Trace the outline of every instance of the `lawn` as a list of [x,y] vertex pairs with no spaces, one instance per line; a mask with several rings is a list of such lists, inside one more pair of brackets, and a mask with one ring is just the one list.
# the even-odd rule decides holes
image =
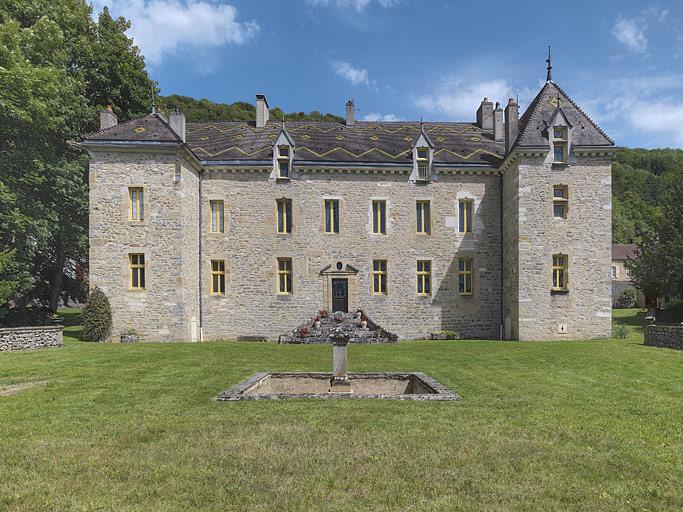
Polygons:
[[45,511],[79,510],[374,510],[682,510],[683,502],[683,352],[644,346],[635,310],[615,311],[615,318],[630,329],[627,339],[580,342],[419,341],[382,346],[350,346],[348,363],[352,371],[424,371],[461,394],[461,402],[327,401],[302,400],[217,403],[213,399],[223,390],[260,370],[330,370],[331,347],[228,342],[192,344],[95,344],[78,341],[78,315],[68,311],[65,348],[0,354],[0,389],[33,381],[39,384],[0,397],[0,510]]

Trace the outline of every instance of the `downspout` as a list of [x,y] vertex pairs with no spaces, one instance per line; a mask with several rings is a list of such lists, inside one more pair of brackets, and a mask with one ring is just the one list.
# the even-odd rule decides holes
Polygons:
[[198,210],[199,214],[198,219],[198,247],[199,251],[198,266],[198,278],[199,282],[198,285],[199,295],[198,299],[199,313],[199,341],[203,343],[203,314],[202,301],[203,297],[202,282],[203,282],[202,275],[202,240],[203,236],[202,227],[202,179],[203,169],[198,169]]
[[504,294],[505,290],[504,285],[504,252],[505,248],[504,237],[504,227],[503,223],[504,219],[504,188],[503,190],[504,183],[503,172],[501,171],[499,175],[500,177],[500,253],[500,323],[499,330],[500,340],[504,340],[504,328],[505,324],[504,311]]

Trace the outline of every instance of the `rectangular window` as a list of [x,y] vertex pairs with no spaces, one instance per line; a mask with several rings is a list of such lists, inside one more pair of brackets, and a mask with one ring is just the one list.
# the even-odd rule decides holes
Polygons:
[[382,200],[373,200],[372,204],[373,210],[373,234],[386,234],[386,201]]
[[473,258],[459,258],[458,277],[458,286],[459,294],[464,295],[472,295],[473,291]]
[[552,277],[553,281],[552,289],[557,290],[564,291],[568,289],[568,256],[563,254],[556,254],[552,256]]
[[325,233],[339,233],[339,200],[333,199],[326,199],[324,202],[324,211]]
[[425,180],[428,178],[429,156],[429,148],[417,148],[417,159],[418,179]]
[[612,278],[614,279],[618,278],[618,267],[614,265],[611,267],[612,271]]
[[216,233],[220,232],[224,232],[224,202],[221,200],[210,200],[211,214],[211,232]]
[[277,258],[278,272],[278,276],[277,293],[287,295],[292,293],[292,258]]
[[425,200],[417,200],[416,203],[416,213],[417,225],[416,229],[417,233],[426,234],[431,234],[430,202],[431,201]]
[[431,260],[417,260],[417,295],[431,295]]
[[568,131],[567,127],[561,127],[557,126],[553,128],[553,139],[554,157],[554,161],[558,163],[567,163],[568,136]]
[[225,264],[224,260],[211,260],[212,287],[211,289],[213,295],[225,295]]
[[144,219],[144,196],[142,187],[129,187],[129,220],[133,222],[142,222]]
[[372,290],[373,294],[379,295],[383,295],[387,294],[387,260],[373,260],[373,270],[372,274],[373,282]]
[[292,233],[292,201],[289,199],[277,199],[277,233],[282,234]]
[[130,289],[142,290],[145,289],[145,258],[144,254],[129,254],[130,282]]
[[473,204],[472,200],[459,200],[459,232],[464,233],[471,233],[473,230],[472,216]]
[[290,150],[289,146],[278,146],[278,155],[277,159],[278,163],[278,178],[290,178]]
[[555,218],[567,218],[568,202],[568,185],[553,185],[553,214]]

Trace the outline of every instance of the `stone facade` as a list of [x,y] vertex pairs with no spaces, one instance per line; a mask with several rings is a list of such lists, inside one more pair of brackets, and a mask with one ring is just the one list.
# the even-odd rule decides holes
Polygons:
[[644,345],[683,350],[683,326],[671,326],[649,325],[645,327]]
[[63,326],[37,326],[35,327],[0,328],[0,352],[8,351],[55,347],[63,346]]

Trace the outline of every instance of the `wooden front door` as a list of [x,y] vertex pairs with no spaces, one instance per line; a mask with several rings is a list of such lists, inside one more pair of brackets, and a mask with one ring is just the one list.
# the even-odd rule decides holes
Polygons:
[[348,312],[348,278],[332,278],[332,312],[340,311],[343,312]]

